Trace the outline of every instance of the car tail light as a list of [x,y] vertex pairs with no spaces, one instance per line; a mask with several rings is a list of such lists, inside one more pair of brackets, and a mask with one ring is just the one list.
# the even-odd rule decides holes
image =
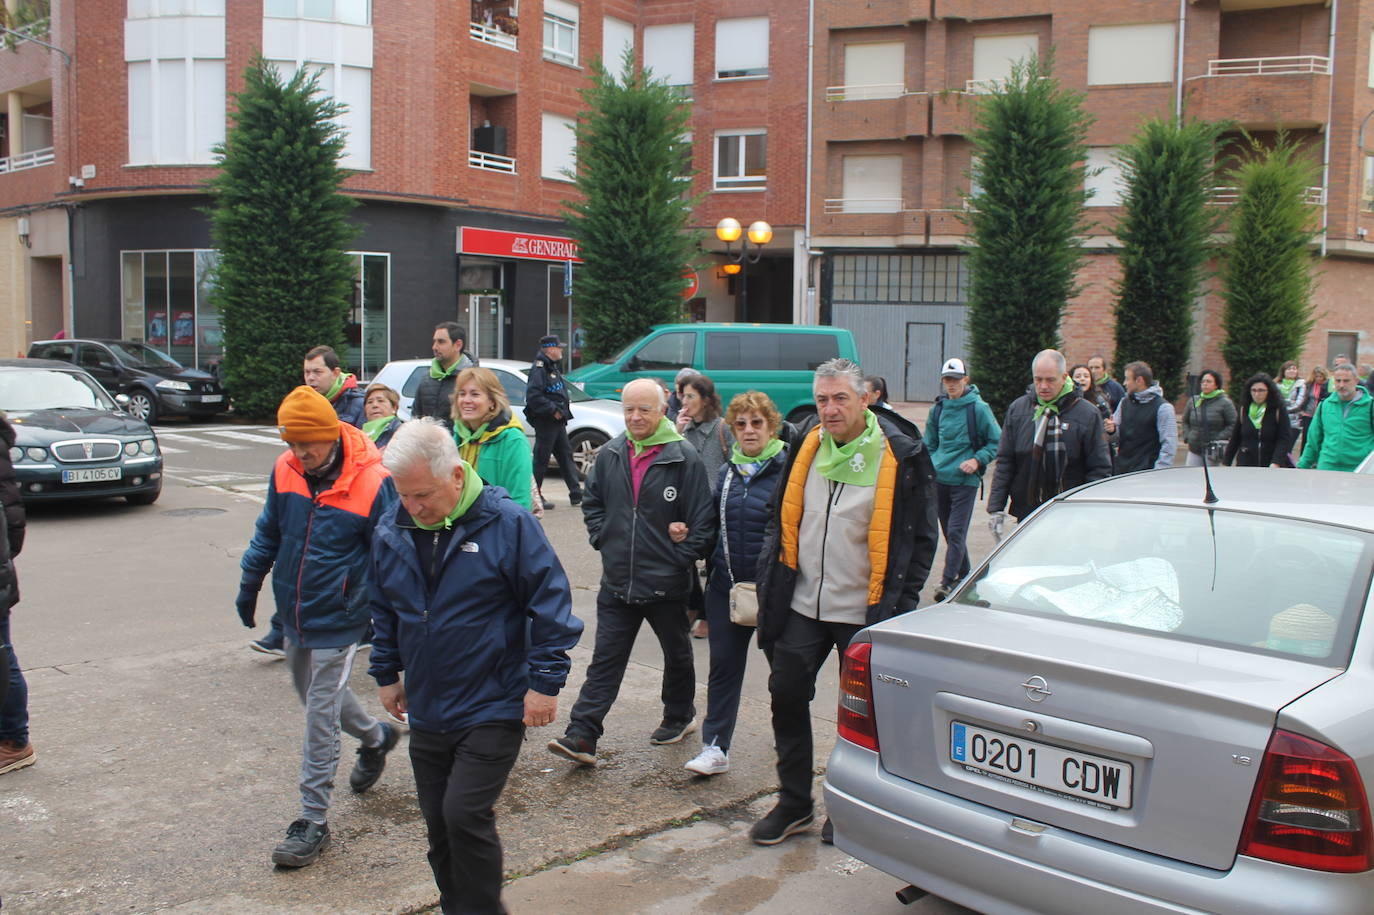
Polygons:
[[870,673],[871,642],[851,644],[844,653],[839,687],[840,693],[837,720],[839,737],[876,753],[879,749],[878,736],[876,731]]
[[1365,791],[1354,761],[1343,753],[1309,738],[1276,729],[1265,753],[1242,835],[1239,853],[1303,868],[1339,872],[1365,871],[1374,866],[1370,837],[1370,813]]

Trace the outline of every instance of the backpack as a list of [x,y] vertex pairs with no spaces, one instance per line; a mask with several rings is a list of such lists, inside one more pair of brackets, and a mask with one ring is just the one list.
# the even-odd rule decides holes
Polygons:
[[[968,437],[973,451],[977,452],[986,444],[986,440],[979,435],[976,415],[976,408],[971,408],[965,411],[968,430]],[[937,429],[944,402],[949,398],[943,396],[934,403],[928,416],[927,426],[934,424]]]

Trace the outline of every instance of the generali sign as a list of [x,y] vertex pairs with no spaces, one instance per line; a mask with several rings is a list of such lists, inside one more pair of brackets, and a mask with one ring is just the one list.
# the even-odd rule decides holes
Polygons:
[[458,253],[499,257],[563,262],[568,261],[580,262],[575,241],[567,237],[542,235],[463,226],[458,229]]

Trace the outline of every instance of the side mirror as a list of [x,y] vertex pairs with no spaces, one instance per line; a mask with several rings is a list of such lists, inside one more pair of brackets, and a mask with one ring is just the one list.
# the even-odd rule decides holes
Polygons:
[[124,411],[127,412],[131,403],[131,401],[128,395],[122,393],[115,395],[115,401],[119,408]]

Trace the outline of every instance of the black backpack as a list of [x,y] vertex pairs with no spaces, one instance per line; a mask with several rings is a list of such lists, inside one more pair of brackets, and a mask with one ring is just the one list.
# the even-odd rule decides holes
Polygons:
[[[986,444],[986,440],[979,436],[976,415],[976,408],[971,408],[965,411],[968,430],[968,436],[972,449],[976,452]],[[928,416],[927,427],[934,424],[937,429],[943,406],[948,397],[943,394],[934,404]]]

